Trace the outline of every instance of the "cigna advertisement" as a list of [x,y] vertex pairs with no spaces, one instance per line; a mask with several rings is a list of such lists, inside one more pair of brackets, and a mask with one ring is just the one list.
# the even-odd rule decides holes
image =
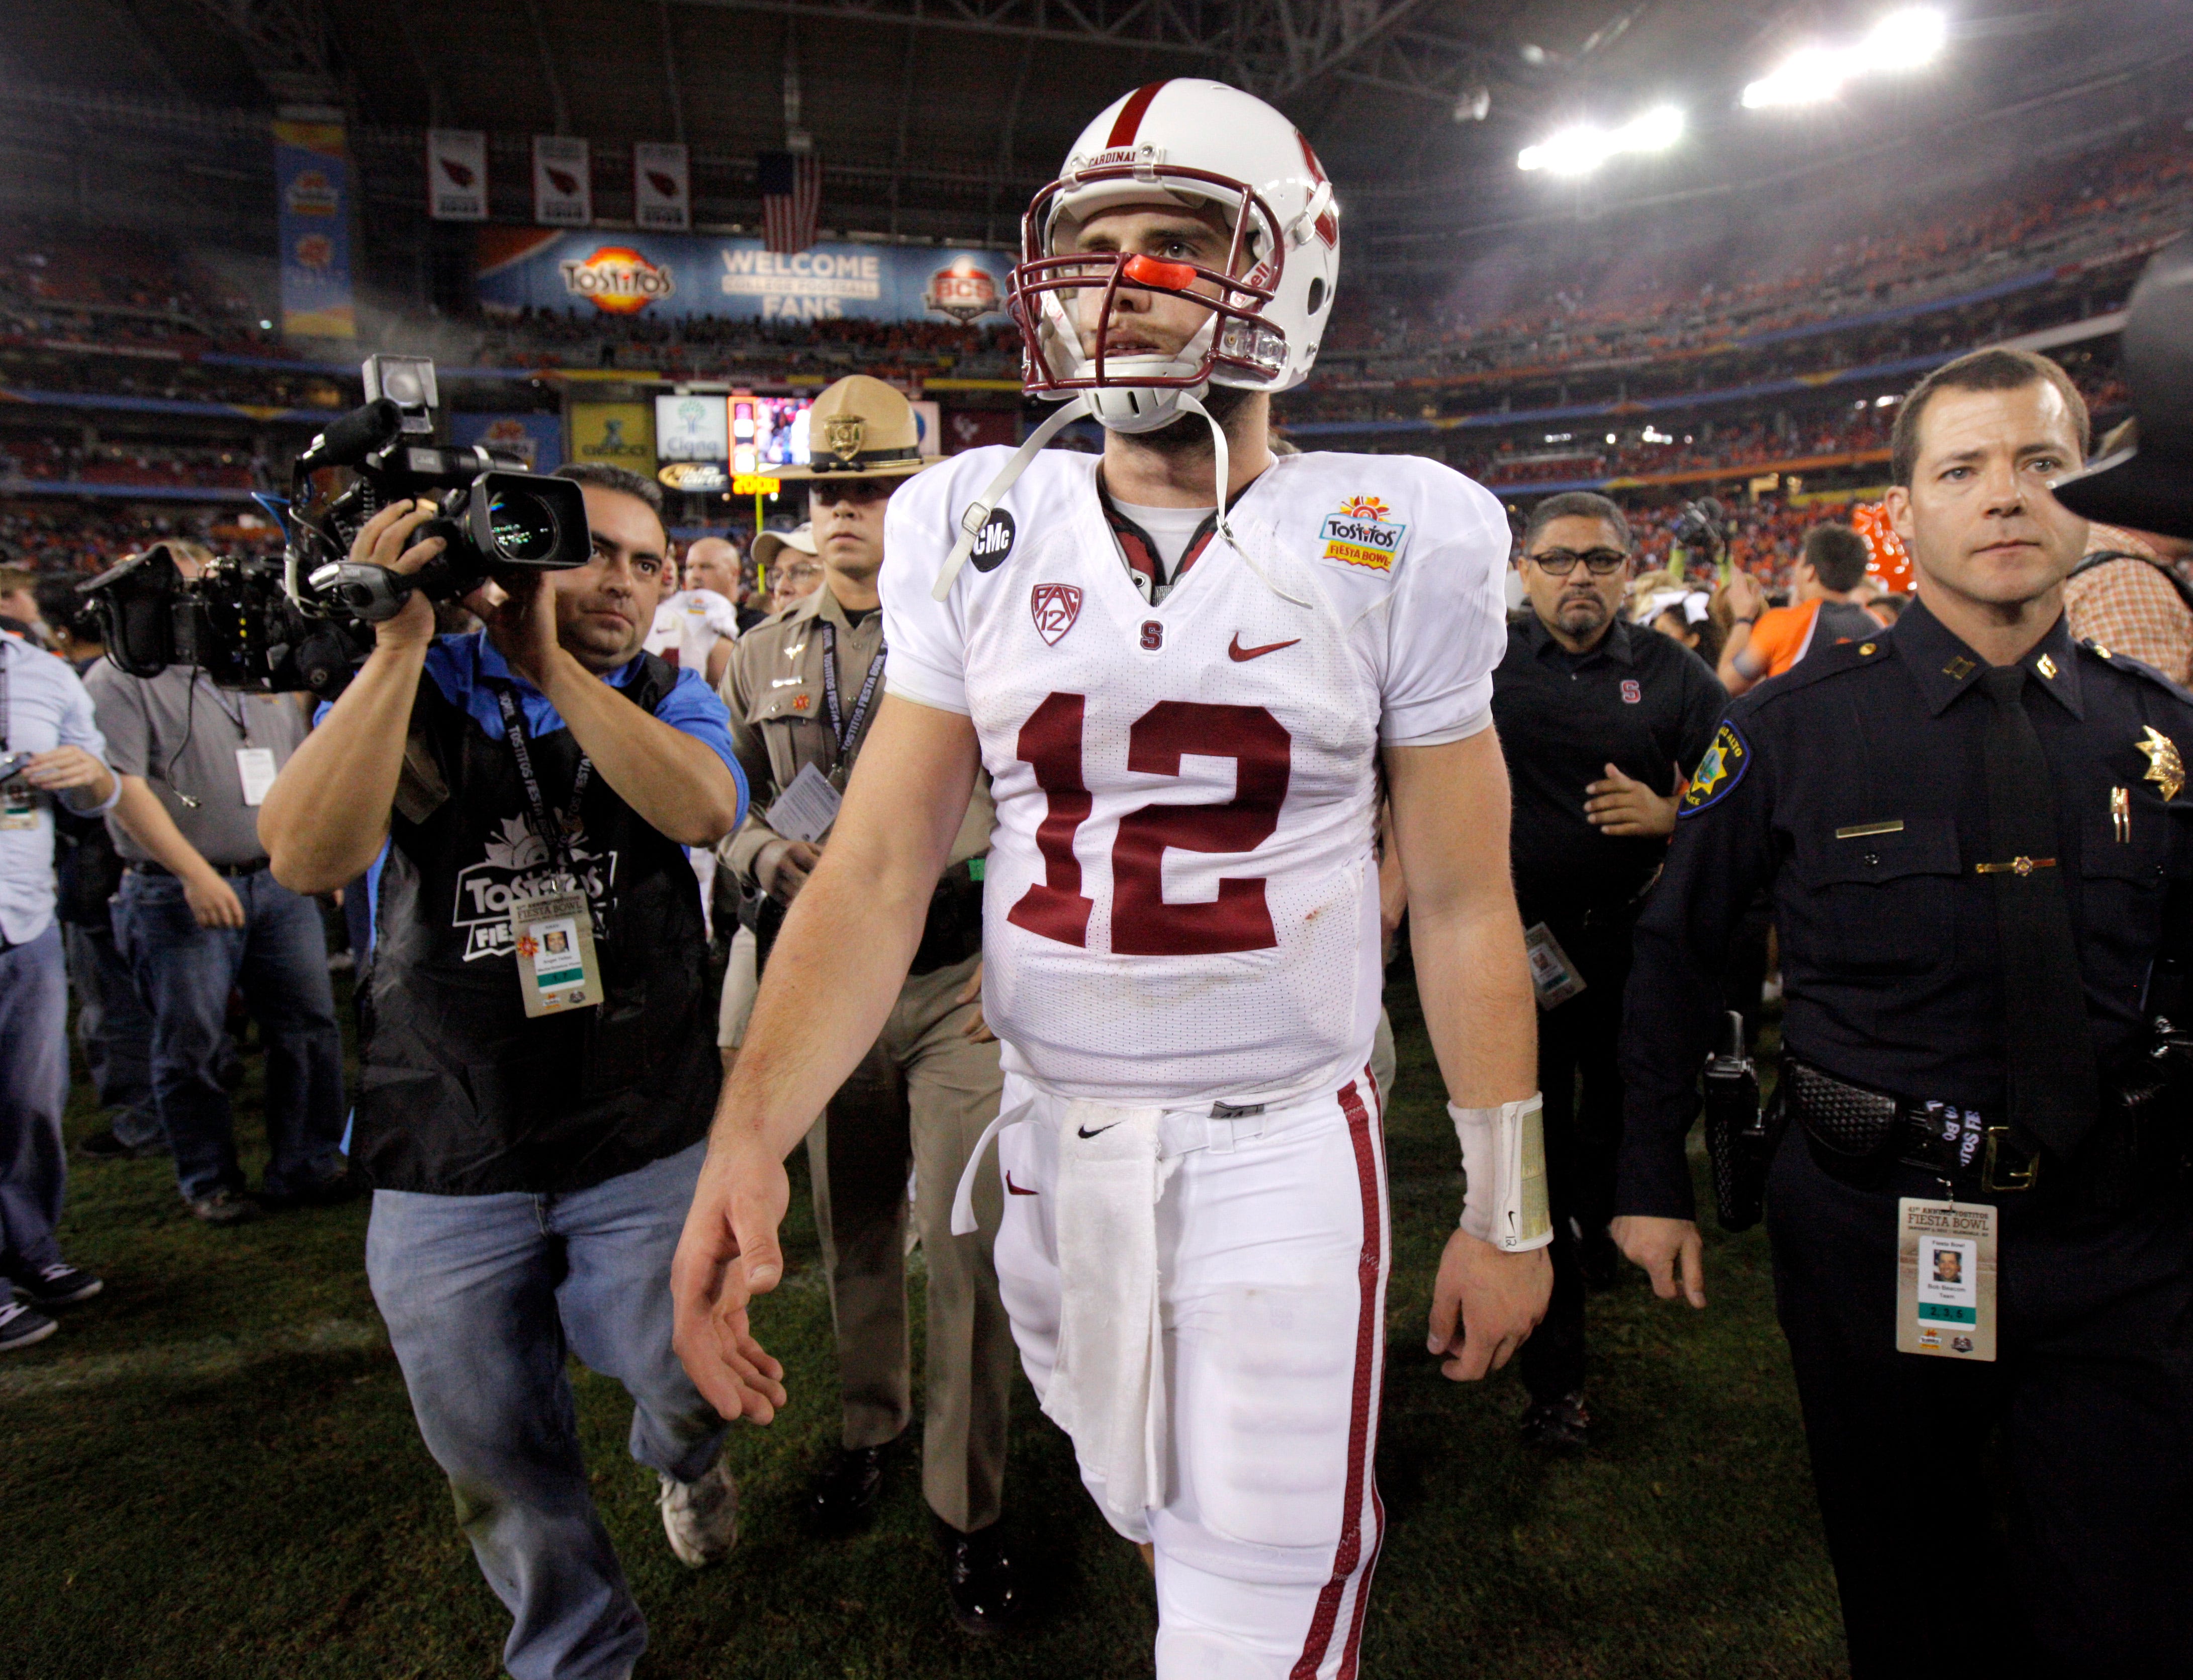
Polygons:
[[826,243],[792,255],[767,252],[758,239],[495,227],[482,229],[476,293],[484,309],[514,313],[524,308],[620,317],[782,320],[951,320],[974,325],[1002,323],[1010,256],[1000,252]]

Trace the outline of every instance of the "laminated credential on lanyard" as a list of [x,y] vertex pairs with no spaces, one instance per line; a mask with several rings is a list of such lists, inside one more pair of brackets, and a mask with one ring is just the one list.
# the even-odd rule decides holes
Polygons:
[[1902,1352],[1990,1362],[1996,1358],[1997,1210],[1993,1205],[1900,1197],[1896,1346]]
[[[565,825],[549,814],[533,767],[521,710],[508,688],[495,689],[535,827],[554,869],[555,886],[512,899],[510,911],[512,944],[525,1014],[529,1019],[598,1005],[604,996],[595,946],[595,921],[585,889],[577,883]],[[581,755],[569,811],[572,826],[591,772],[591,760]]]

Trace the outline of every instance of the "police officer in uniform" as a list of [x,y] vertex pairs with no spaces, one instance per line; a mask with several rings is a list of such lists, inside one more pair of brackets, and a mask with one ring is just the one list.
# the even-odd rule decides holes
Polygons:
[[[950,1207],[968,1155],[998,1110],[1002,1086],[998,1047],[981,1018],[982,866],[995,814],[986,783],[977,783],[904,988],[875,1045],[808,1134],[810,1180],[837,1331],[843,1416],[842,1447],[814,1484],[813,1515],[839,1529],[864,1516],[877,1499],[885,1454],[912,1419],[904,1264],[908,1180],[927,1271],[926,1414],[922,1456],[924,1490],[936,1520],[953,1610],[963,1626],[982,1631],[1011,1620],[1020,1603],[999,1528],[1013,1346],[991,1258],[1001,1206],[998,1186],[983,1179],[976,1197],[980,1233],[953,1237]],[[787,909],[810,872],[880,697],[885,652],[876,584],[890,491],[922,466],[914,413],[902,394],[876,379],[853,374],[825,390],[810,411],[811,465],[786,476],[810,479],[814,543],[826,569],[822,587],[741,638],[723,684],[738,755],[755,789],[752,815],[723,847],[728,866],[764,897],[757,929],[762,967]]]
[[2193,749],[2193,695],[2065,629],[2061,586],[2083,550],[2087,528],[2051,491],[2086,448],[2085,406],[2060,369],[2032,354],[1995,348],[1957,359],[1921,381],[1899,410],[1887,506],[1918,569],[1920,596],[1892,631],[1829,649],[1734,702],[1686,793],[1668,867],[1638,923],[1622,1052],[1628,1100],[1614,1236],[1663,1296],[1705,1304],[1685,1141],[1720,1014],[1718,974],[1749,894],[1766,887],[1779,932],[1787,1013],[1778,1100],[1787,1121],[1765,1186],[1780,1321],[1789,1340],[1855,1676],[2154,1675],[2193,1672],[2193,1232],[2184,1180],[2187,1103],[2158,1082],[2150,1012],[2176,1014],[2193,856],[2184,755]]

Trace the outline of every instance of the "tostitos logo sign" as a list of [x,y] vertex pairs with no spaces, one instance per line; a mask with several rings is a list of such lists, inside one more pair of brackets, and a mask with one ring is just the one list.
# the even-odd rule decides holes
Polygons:
[[632,248],[604,246],[582,260],[565,260],[559,266],[565,293],[588,300],[603,311],[621,315],[635,314],[651,303],[673,296],[676,288],[671,271],[654,263]]
[[1392,520],[1390,508],[1375,497],[1358,496],[1344,500],[1338,512],[1326,517],[1320,531],[1324,558],[1378,571],[1389,571],[1400,554],[1409,529],[1406,523]]

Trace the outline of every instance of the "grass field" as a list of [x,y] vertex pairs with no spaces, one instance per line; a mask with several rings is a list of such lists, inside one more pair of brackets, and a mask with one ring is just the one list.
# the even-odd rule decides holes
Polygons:
[[[453,1524],[449,1496],[420,1443],[362,1271],[364,1206],[279,1217],[230,1232],[198,1228],[182,1214],[166,1162],[75,1165],[65,1237],[70,1257],[107,1277],[106,1294],[68,1316],[61,1334],[0,1363],[0,1675],[43,1680],[198,1676],[386,1680],[495,1675],[506,1621]],[[1411,994],[1394,992],[1402,1071],[1389,1125],[1396,1250],[1379,1473],[1391,1521],[1362,1647],[1366,1677],[1815,1677],[1841,1672],[1841,1640],[1760,1234],[1709,1238],[1709,1312],[1658,1305],[1639,1279],[1591,1301],[1596,1446],[1582,1459],[1550,1460],[1519,1449],[1512,1431],[1522,1391],[1511,1374],[1470,1389],[1446,1383],[1422,1348],[1430,1273],[1459,1200],[1454,1146]],[[744,1537],[729,1561],[696,1575],[673,1561],[656,1519],[653,1479],[623,1453],[628,1407],[620,1389],[581,1370],[574,1375],[597,1494],[653,1631],[641,1675],[670,1680],[870,1680],[870,1677],[1127,1677],[1148,1673],[1154,1603],[1142,1567],[1082,1494],[1066,1442],[1020,1387],[1005,1517],[1034,1590],[1029,1626],[992,1644],[961,1636],[947,1616],[913,1464],[897,1465],[873,1529],[849,1541],[810,1540],[793,1513],[809,1468],[835,1434],[827,1311],[798,1155],[786,1284],[760,1311],[761,1333],[787,1363],[792,1405],[771,1428],[736,1430],[729,1446],[743,1489]],[[81,1087],[69,1119],[71,1140],[99,1123]],[[240,1103],[255,1144],[257,1058]]]

